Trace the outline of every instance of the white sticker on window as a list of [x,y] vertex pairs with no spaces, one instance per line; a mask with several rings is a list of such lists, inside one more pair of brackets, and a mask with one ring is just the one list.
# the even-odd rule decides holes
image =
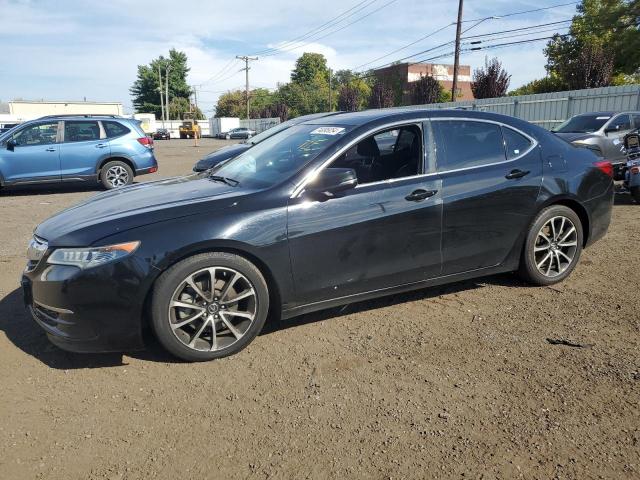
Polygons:
[[311,132],[311,134],[330,135],[337,135],[343,133],[345,130],[345,128],[337,127],[319,127]]
[[607,120],[611,118],[610,116],[600,116],[595,118],[598,120]]

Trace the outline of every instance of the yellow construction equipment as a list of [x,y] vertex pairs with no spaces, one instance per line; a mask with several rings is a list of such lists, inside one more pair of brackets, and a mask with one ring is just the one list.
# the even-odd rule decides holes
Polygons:
[[189,113],[184,115],[182,124],[179,128],[179,134],[181,139],[192,138],[201,138],[201,128],[197,120],[193,118],[193,114]]

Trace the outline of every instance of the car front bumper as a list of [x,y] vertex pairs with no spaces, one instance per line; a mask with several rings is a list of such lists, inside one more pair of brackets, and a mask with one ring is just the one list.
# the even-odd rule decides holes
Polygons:
[[76,352],[118,352],[143,348],[142,332],[144,301],[150,285],[146,281],[149,271],[142,260],[132,256],[119,261],[84,270],[75,267],[47,264],[44,257],[33,271],[24,271],[21,281],[25,305],[38,325],[44,330],[52,344],[66,350]]

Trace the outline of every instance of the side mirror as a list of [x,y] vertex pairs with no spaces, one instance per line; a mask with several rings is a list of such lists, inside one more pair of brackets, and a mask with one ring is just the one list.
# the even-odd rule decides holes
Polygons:
[[616,126],[608,127],[604,130],[605,135],[606,134],[612,132],[616,132],[620,130],[620,125],[614,125]]
[[13,139],[9,139],[6,144],[6,149],[10,151],[14,151],[15,147],[18,145],[16,141]]
[[348,168],[326,168],[319,173],[318,177],[307,185],[306,190],[312,197],[325,200],[345,191],[355,188],[358,184],[356,172],[352,169]]

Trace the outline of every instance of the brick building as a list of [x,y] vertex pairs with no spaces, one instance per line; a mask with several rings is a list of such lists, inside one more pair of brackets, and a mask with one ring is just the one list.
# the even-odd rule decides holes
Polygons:
[[[402,90],[402,100],[403,104],[409,104],[410,96],[409,91],[411,83],[419,80],[421,76],[431,76],[440,82],[446,92],[450,92],[452,87],[454,65],[422,63],[415,64],[401,63],[375,70],[374,74],[378,80],[385,84],[395,88],[399,86]],[[471,88],[471,67],[467,65],[460,65],[458,72],[458,95],[456,100],[473,100],[474,98]]]

